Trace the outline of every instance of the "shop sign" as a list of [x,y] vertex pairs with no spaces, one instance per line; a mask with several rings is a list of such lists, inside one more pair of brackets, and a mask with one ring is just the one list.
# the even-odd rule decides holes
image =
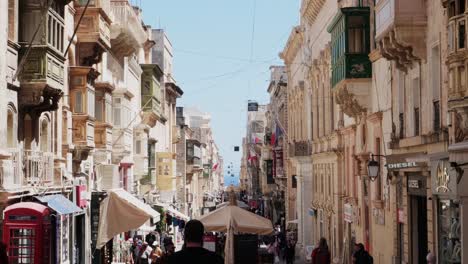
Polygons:
[[407,190],[410,195],[426,196],[426,178],[425,176],[415,175],[410,175],[408,176],[407,185]]
[[408,188],[412,188],[415,189],[420,188],[420,184],[418,180],[408,180]]
[[76,199],[77,205],[78,206],[81,208],[85,208],[87,205],[87,190],[86,185],[77,185],[79,186],[75,186],[76,195]]
[[403,162],[399,163],[392,163],[386,164],[387,168],[390,169],[399,169],[406,168],[417,167],[417,163],[415,162]]
[[216,236],[212,235],[205,235],[203,238],[203,247],[208,250],[212,252],[215,252],[216,250]]
[[444,193],[449,192],[451,191],[449,187],[450,179],[451,178],[447,167],[447,162],[439,162],[437,169],[437,176],[436,183],[437,185],[435,189],[437,193]]
[[405,217],[404,210],[401,208],[399,208],[398,211],[398,222],[401,223],[405,223]]
[[212,201],[205,201],[205,207],[215,207],[216,206],[214,202]]
[[347,203],[345,204],[344,205],[344,221],[350,223],[354,222],[353,221],[353,208],[351,204]]

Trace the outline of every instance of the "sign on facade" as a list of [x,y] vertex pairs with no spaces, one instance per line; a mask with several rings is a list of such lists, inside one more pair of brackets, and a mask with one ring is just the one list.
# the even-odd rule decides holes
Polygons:
[[386,164],[387,168],[390,169],[398,169],[407,168],[416,167],[418,166],[416,162],[403,162],[399,163],[392,163]]
[[351,204],[347,203],[345,204],[344,205],[344,221],[350,223],[354,222],[353,221],[353,206]]
[[173,172],[172,157],[172,153],[168,152],[160,152],[158,153],[157,154],[157,185],[159,190],[164,191],[169,191],[173,190]]

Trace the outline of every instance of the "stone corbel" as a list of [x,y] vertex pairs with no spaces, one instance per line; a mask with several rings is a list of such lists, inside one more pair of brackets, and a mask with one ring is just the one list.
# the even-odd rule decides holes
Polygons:
[[351,117],[357,118],[359,116],[363,113],[365,113],[367,109],[359,104],[358,100],[357,100],[353,94],[349,92],[346,86],[347,85],[344,85],[340,87],[336,87],[335,93],[335,97],[337,104],[339,104],[343,112],[347,115]]

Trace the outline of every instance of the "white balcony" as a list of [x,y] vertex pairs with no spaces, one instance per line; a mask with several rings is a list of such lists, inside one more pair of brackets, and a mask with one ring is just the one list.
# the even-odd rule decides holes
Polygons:
[[376,39],[378,43],[379,49],[385,58],[395,61],[398,68],[405,71],[413,62],[422,59],[426,59],[426,32],[427,22],[426,5],[424,0],[378,0],[375,7],[376,13]]
[[0,189],[15,189],[28,186],[51,186],[58,183],[54,182],[54,157],[53,153],[38,151],[40,150],[20,150],[20,148],[9,149],[10,156],[6,159],[0,161]]
[[143,72],[141,67],[134,56],[129,57],[125,57],[121,59],[108,55],[107,72],[107,76],[109,72],[112,76],[111,78],[108,75],[106,79],[107,80],[111,79],[113,83],[115,88],[114,93],[120,93],[125,94],[129,97],[132,98],[138,94],[140,90],[140,81],[142,73]]
[[134,7],[126,0],[111,0],[111,10],[114,20],[111,26],[111,41],[112,49],[115,54],[122,54],[123,56],[127,56],[137,51],[137,49],[143,46],[147,39],[147,36],[142,24],[141,14],[138,8]]

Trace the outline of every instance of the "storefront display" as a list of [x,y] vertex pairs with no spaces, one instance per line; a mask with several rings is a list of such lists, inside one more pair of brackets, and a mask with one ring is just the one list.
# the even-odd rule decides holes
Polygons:
[[460,210],[460,206],[458,201],[454,200],[439,200],[438,206],[439,212],[438,216],[439,228],[439,264],[452,264],[461,263],[461,233]]

